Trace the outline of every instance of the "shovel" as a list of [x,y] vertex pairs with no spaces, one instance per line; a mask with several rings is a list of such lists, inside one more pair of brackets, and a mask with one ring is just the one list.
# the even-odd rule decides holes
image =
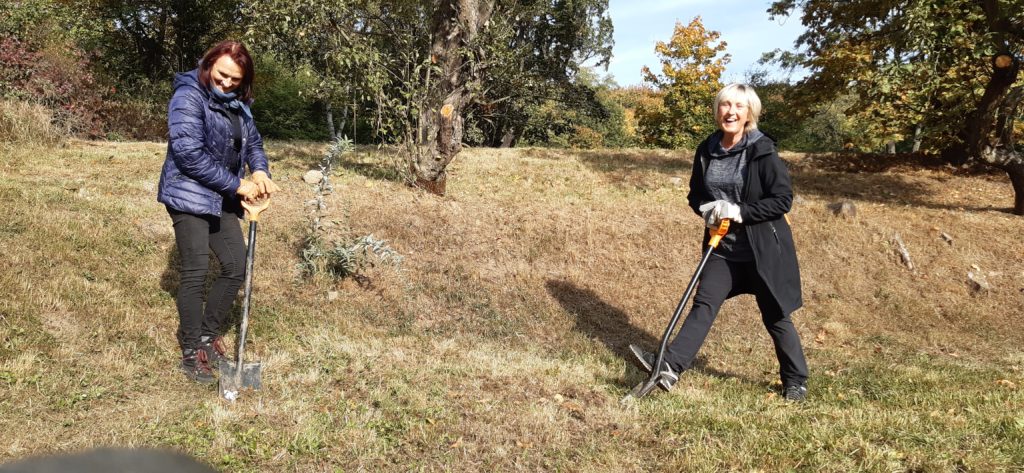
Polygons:
[[657,385],[661,378],[661,369],[670,336],[674,331],[681,315],[695,288],[702,272],[713,251],[718,245],[727,232],[730,223],[730,219],[723,219],[717,227],[712,227],[709,231],[711,237],[707,248],[682,298],[677,306],[668,326],[662,336],[659,350],[649,378],[635,386],[620,402],[627,404],[646,395]]
[[233,401],[237,398],[242,389],[260,390],[261,386],[261,366],[260,362],[250,363],[245,363],[243,358],[248,324],[252,286],[254,259],[256,245],[257,227],[260,214],[269,207],[271,201],[267,198],[253,203],[243,200],[241,205],[245,208],[249,223],[244,288],[244,297],[242,309],[242,316],[236,343],[236,362],[223,361],[220,365],[220,372],[219,385],[220,395],[225,399]]

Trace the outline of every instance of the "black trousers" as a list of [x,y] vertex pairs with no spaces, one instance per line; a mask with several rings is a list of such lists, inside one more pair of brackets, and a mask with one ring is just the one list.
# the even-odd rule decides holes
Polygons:
[[804,383],[809,375],[799,335],[789,315],[783,313],[770,290],[758,273],[754,262],[733,262],[713,255],[708,261],[701,276],[692,307],[675,339],[671,343],[665,356],[670,366],[680,372],[690,367],[711,328],[719,310],[725,300],[738,294],[753,294],[761,311],[762,321],[771,336],[780,366],[780,376],[784,386]]
[[[238,217],[232,212],[225,210],[221,217],[184,213],[168,208],[172,221],[181,262],[180,283],[176,300],[179,317],[178,341],[182,349],[193,349],[199,346],[201,336],[215,336],[220,334],[244,279],[246,249]],[[209,291],[204,303],[204,290],[209,267],[211,249],[220,264],[220,272]]]

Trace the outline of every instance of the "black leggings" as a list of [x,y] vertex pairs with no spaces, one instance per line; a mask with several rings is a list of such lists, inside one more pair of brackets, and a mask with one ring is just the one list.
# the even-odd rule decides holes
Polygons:
[[[221,217],[209,215],[197,215],[181,212],[168,208],[172,221],[181,262],[180,283],[176,299],[180,322],[177,335],[181,349],[193,349],[199,346],[201,336],[215,336],[221,334],[228,315],[244,279],[246,249],[238,217],[228,210],[223,211]],[[204,308],[203,293],[209,268],[209,258],[211,249],[217,258],[222,269],[210,289]]]
[[762,321],[771,336],[780,365],[780,376],[784,385],[802,384],[808,378],[808,370],[799,336],[789,314],[784,314],[768,287],[758,273],[754,262],[733,262],[713,255],[705,267],[690,311],[679,333],[668,348],[666,359],[675,370],[682,371],[689,368],[708,334],[720,308],[725,300],[736,295],[747,293],[754,294],[761,313]]

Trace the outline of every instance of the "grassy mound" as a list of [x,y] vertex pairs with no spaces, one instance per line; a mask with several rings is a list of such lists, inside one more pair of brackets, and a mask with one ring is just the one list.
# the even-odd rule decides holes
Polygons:
[[[251,356],[262,361],[265,389],[228,404],[213,389],[191,384],[177,371],[176,254],[170,220],[154,195],[164,144],[74,142],[60,149],[18,149],[0,160],[0,370],[0,460],[102,446],[149,446],[177,448],[226,471],[347,471],[351,470],[554,471],[1007,471],[1024,466],[1024,318],[1024,273],[1020,265],[1024,219],[1007,214],[1011,190],[1002,176],[897,162],[859,166],[853,157],[787,155],[798,198],[791,215],[803,276],[805,307],[795,315],[812,371],[809,402],[789,405],[776,395],[777,363],[751,297],[727,301],[694,369],[667,395],[660,392],[629,407],[617,402],[643,376],[625,361],[626,343],[654,346],[699,258],[702,223],[684,204],[691,154],[653,151],[468,150],[452,164],[446,198],[433,197],[404,186],[370,151],[349,155],[334,170],[328,231],[381,238],[402,256],[402,265],[369,268],[361,280],[302,279],[298,265],[308,230],[313,189],[300,178],[321,161],[323,146],[274,143],[269,149],[275,177],[284,190],[261,222],[253,300]],[[843,200],[857,205],[853,218],[835,217],[827,206]],[[913,271],[903,265],[893,242],[897,232],[914,264]],[[985,290],[973,290],[967,272],[989,284]]]

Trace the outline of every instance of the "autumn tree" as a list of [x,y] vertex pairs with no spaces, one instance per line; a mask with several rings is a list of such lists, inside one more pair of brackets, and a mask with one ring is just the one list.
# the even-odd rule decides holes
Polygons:
[[768,13],[779,17],[803,10],[801,20],[807,30],[796,42],[797,52],[777,53],[772,58],[784,65],[804,68],[810,72],[798,85],[801,98],[794,102],[804,107],[829,101],[851,92],[856,99],[848,112],[869,125],[866,136],[877,144],[914,137],[924,149],[937,153],[953,164],[976,160],[1006,171],[1015,190],[1014,212],[1024,216],[1024,156],[1014,147],[1013,124],[1020,117],[1021,83],[1019,78],[1020,62],[1024,49],[1024,3],[1020,0],[950,0],[939,2],[920,0],[856,0],[841,2],[818,0],[784,0],[774,2]]
[[639,125],[653,145],[664,147],[694,147],[715,128],[711,107],[716,93],[722,86],[720,78],[731,55],[718,55],[727,49],[725,41],[719,41],[720,33],[706,29],[698,15],[686,26],[677,22],[671,39],[667,42],[656,42],[655,52],[660,56],[661,67],[660,74],[653,73],[646,65],[643,69],[644,81],[665,93],[663,106],[638,110]]

